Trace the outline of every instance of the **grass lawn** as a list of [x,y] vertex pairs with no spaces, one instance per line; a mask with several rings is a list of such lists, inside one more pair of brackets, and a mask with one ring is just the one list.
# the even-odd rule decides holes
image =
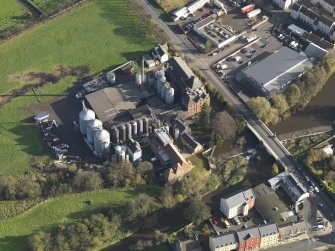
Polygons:
[[[145,190],[132,190],[128,189],[114,190],[105,190],[80,194],[67,195],[62,197],[48,200],[36,206],[29,211],[20,215],[7,220],[0,221],[0,246],[2,251],[11,250],[27,250],[28,240],[29,235],[40,230],[51,230],[60,224],[68,224],[78,220],[82,217],[86,217],[96,212],[113,207],[116,207],[124,204],[136,196],[141,192],[146,192],[150,195],[156,195],[158,191],[158,187],[150,187]],[[92,200],[92,204],[88,205],[84,202],[87,200]]]
[[[20,22],[19,19],[16,19],[15,16],[19,16],[25,14],[26,12],[23,8],[23,7],[18,4],[15,0],[2,0],[0,4],[0,33],[5,29],[9,28],[14,26]],[[17,12],[20,11],[19,13]]]
[[15,13],[14,12],[19,10],[22,9],[21,7],[16,1],[12,0],[4,0],[6,1],[1,1],[0,16],[0,20],[7,17]]
[[[41,25],[5,43],[0,45],[0,95],[11,90],[22,87],[24,83],[9,81],[9,75],[19,75],[27,71],[50,72],[55,65],[90,65],[91,73],[93,75],[108,67],[113,67],[129,60],[136,60],[143,53],[153,46],[154,42],[145,35],[146,31],[144,25],[140,24],[124,2],[123,0],[95,0],[67,14],[47,23]],[[28,162],[32,156],[44,156],[40,129],[30,124],[28,119],[30,115],[25,113],[22,107],[36,102],[35,97],[23,96],[14,100],[0,109],[0,174],[13,174],[31,171]],[[48,84],[37,92],[44,94],[60,94],[73,84],[74,78],[68,77],[55,84]]]
[[200,153],[198,154],[193,155],[190,157],[186,159],[192,162],[192,164],[196,167],[194,168],[200,171],[201,170],[205,172],[209,167],[207,162],[203,156]]

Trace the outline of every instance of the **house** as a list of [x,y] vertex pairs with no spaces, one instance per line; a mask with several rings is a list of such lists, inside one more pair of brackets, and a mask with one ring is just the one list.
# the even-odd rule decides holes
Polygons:
[[129,159],[133,162],[134,162],[142,157],[142,152],[140,144],[138,142],[131,138],[129,138],[126,142],[127,152],[129,156]]
[[271,224],[263,225],[258,227],[260,235],[261,240],[260,244],[260,248],[265,248],[274,246],[278,245],[279,234],[278,231],[277,224],[275,223],[269,223]]
[[203,250],[201,246],[200,242],[201,241],[190,239],[182,241],[178,240],[176,244],[176,250],[179,251],[201,251]]
[[228,233],[225,233],[221,235],[215,236],[210,236],[209,239],[209,247],[211,251],[226,251],[235,250],[237,249],[239,244],[238,239],[236,232],[232,232]]
[[191,154],[194,154],[199,152],[203,149],[202,145],[193,138],[193,137],[186,133],[182,133],[180,137],[182,143],[188,150]]
[[299,222],[293,223],[292,223],[281,226],[278,230],[279,232],[279,237],[280,241],[285,241],[289,240],[293,238],[305,239],[308,238],[307,234],[308,227],[304,220]]
[[302,22],[312,28],[313,30],[321,33],[329,38],[333,37],[335,26],[335,22],[329,18],[323,15],[320,15],[308,8],[303,5],[300,5],[295,3],[292,7],[291,16],[293,19],[298,20]]
[[255,203],[255,196],[251,188],[246,190],[229,196],[225,198],[221,198],[220,207],[220,211],[229,219],[234,217],[240,214],[247,215],[249,210],[250,209],[254,207]]
[[273,0],[273,4],[284,10],[286,10],[290,8],[297,0]]
[[162,45],[158,44],[154,49],[152,53],[154,59],[158,60],[160,63],[164,63],[168,61],[169,60],[168,47],[167,43],[166,43]]
[[238,240],[239,242],[238,251],[243,251],[255,249],[260,247],[261,239],[260,234],[258,228],[251,228],[241,231],[237,232]]
[[324,10],[331,14],[335,17],[335,0],[310,0],[311,4],[315,5],[319,4]]

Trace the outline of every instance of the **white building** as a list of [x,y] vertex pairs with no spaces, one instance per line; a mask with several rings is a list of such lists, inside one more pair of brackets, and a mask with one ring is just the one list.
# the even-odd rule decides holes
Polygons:
[[335,22],[325,16],[321,16],[316,13],[303,5],[294,4],[292,7],[291,16],[293,19],[302,21],[302,22],[310,27],[315,31],[319,32],[323,34],[329,38],[331,38],[334,36]]
[[180,8],[173,12],[172,14],[174,18],[174,21],[176,21],[180,19],[180,18],[184,16],[184,17],[195,12],[199,9],[203,7],[205,4],[210,2],[210,0],[197,0],[185,7]]
[[221,198],[220,207],[220,211],[229,219],[241,214],[246,215],[248,214],[249,209],[253,208],[255,203],[255,196],[253,193],[252,189],[248,189],[248,190],[243,191],[234,195],[230,196],[226,198]]
[[168,61],[169,59],[168,51],[168,47],[167,43],[166,43],[162,45],[158,44],[154,49],[152,54],[154,58],[160,62],[160,63],[164,63]]
[[128,156],[129,154],[129,159],[133,162],[134,162],[142,157],[142,151],[139,143],[133,139],[132,138],[128,138],[130,139],[126,142],[127,152]]
[[273,4],[278,6],[280,8],[284,10],[286,10],[290,8],[297,0],[273,0]]

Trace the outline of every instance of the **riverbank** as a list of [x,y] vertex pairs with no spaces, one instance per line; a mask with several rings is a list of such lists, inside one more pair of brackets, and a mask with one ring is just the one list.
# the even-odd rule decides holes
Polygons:
[[327,82],[323,88],[311,101],[304,110],[297,112],[292,116],[272,127],[270,129],[277,134],[280,135],[311,128],[313,127],[328,126],[332,126],[335,119],[335,99],[333,94],[335,93],[335,73]]

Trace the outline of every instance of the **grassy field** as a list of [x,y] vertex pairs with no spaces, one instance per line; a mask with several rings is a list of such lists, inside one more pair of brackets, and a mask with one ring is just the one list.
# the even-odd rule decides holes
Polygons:
[[[27,250],[28,240],[29,235],[40,230],[51,230],[60,224],[67,224],[105,209],[122,205],[136,196],[142,191],[129,190],[123,189],[121,190],[106,190],[81,194],[68,195],[58,198],[48,200],[36,206],[27,212],[7,220],[0,221],[0,246],[2,251],[11,250]],[[150,195],[157,195],[158,189],[157,187],[152,187],[141,192],[146,192]],[[92,200],[92,204],[88,205],[84,202],[88,200]]]
[[182,7],[188,3],[192,2],[194,1],[186,0],[156,0],[158,4],[160,4],[163,8],[164,10],[168,12],[178,8]]
[[25,21],[22,19],[16,18],[16,16],[20,16],[26,13],[26,11],[14,0],[3,0],[1,1],[0,2],[0,33],[4,30],[12,27],[16,25],[22,21]]
[[[26,82],[10,82],[14,75],[19,76],[26,71],[41,72],[51,72],[55,65],[71,65],[75,66],[90,65],[91,74],[95,74],[106,68],[115,66],[130,60],[136,60],[143,53],[154,45],[152,39],[146,36],[146,27],[140,24],[126,5],[123,0],[96,0],[67,14],[47,23],[43,24],[16,38],[0,45],[0,94],[22,87]],[[30,115],[25,113],[22,107],[36,102],[35,97],[26,96],[15,99],[9,104],[0,109],[0,174],[12,174],[32,171],[27,164],[32,156],[44,156],[42,141],[39,128],[30,124],[28,119]],[[68,77],[56,84],[48,84],[37,92],[43,94],[59,94],[72,85],[74,78]]]

